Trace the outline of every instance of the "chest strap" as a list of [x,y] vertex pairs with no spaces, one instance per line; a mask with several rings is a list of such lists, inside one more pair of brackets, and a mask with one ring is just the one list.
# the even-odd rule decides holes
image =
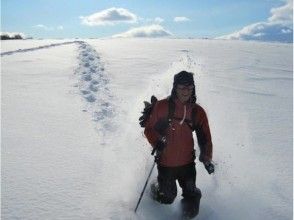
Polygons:
[[[174,117],[175,109],[175,104],[171,97],[168,97],[168,121],[170,125],[173,119],[178,121],[182,121],[182,118]],[[192,131],[196,130],[196,125],[195,123],[197,111],[196,107],[193,107],[191,113],[191,120],[187,119],[184,120],[184,121],[189,127]]]

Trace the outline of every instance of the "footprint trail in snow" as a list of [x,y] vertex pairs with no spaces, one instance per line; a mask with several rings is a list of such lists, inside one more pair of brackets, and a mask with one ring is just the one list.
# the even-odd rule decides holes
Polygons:
[[15,53],[23,53],[30,52],[42,49],[48,49],[54,47],[66,45],[77,43],[81,43],[81,41],[71,41],[69,42],[58,43],[54,43],[47,45],[46,45],[35,47],[28,48],[24,49],[20,49],[12,51],[9,51],[1,53],[1,57],[4,56],[17,54]]
[[83,111],[88,111],[92,114],[93,120],[97,122],[97,128],[98,132],[101,132],[104,136],[106,131],[113,131],[115,128],[112,118],[115,116],[114,98],[111,94],[109,87],[109,79],[105,71],[103,63],[99,55],[94,48],[85,42],[79,42],[79,53],[78,55],[79,65],[75,72],[79,79],[77,85],[83,98],[85,99],[86,103],[86,110]]

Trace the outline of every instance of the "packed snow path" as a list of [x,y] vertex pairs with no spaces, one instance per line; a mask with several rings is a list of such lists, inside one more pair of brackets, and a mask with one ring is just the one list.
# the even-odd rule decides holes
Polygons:
[[79,56],[78,54],[79,65],[75,72],[79,79],[77,86],[79,87],[81,94],[88,103],[87,108],[83,111],[88,111],[92,114],[93,120],[97,122],[97,126],[100,126],[99,131],[103,133],[105,131],[112,128],[111,118],[113,118],[114,112],[113,96],[111,94],[109,87],[109,80],[104,70],[104,66],[98,54],[93,47],[88,44],[84,42],[79,42]]
[[73,41],[71,42],[55,43],[47,45],[44,45],[36,47],[28,48],[24,49],[20,49],[12,51],[2,52],[1,55],[2,56],[12,55],[16,53],[22,53],[29,52],[42,49],[46,49],[58,46],[66,45],[76,43],[80,43],[80,41]]

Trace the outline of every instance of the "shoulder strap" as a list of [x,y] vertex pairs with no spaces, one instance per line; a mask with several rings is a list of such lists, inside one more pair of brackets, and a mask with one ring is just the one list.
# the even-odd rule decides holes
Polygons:
[[167,118],[169,123],[170,123],[174,115],[175,111],[175,104],[171,97],[169,97],[168,100],[168,114]]
[[195,122],[196,119],[197,109],[195,104],[192,108],[191,114],[192,126],[192,130],[195,131],[196,130],[196,126],[197,126]]

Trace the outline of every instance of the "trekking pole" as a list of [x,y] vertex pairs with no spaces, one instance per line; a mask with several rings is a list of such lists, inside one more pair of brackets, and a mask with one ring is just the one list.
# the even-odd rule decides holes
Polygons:
[[[140,203],[145,191],[146,187],[148,183],[153,170],[156,163],[155,161],[154,161],[151,169],[148,176],[142,191],[140,197],[138,201],[135,209],[135,213],[136,213]],[[154,148],[151,154],[152,155],[155,153],[156,149]]]
[[138,201],[135,209],[135,214],[137,210],[142,198],[145,191],[146,187],[148,183],[153,170],[156,163],[155,161],[154,161],[151,169],[148,176],[142,191],[140,197]]

